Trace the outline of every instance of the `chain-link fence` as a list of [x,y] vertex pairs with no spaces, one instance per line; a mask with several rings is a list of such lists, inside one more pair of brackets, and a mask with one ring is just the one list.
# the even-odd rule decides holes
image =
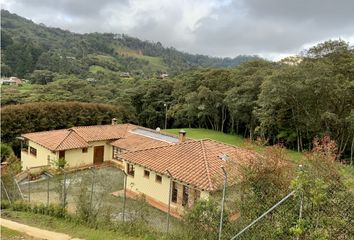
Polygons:
[[[37,174],[31,174],[29,170],[24,172],[19,176],[15,177],[2,184],[3,199],[13,201],[20,200],[28,202],[32,204],[40,204],[47,205],[54,204],[65,207],[69,213],[73,213],[82,219],[86,221],[106,220],[113,221],[142,221],[148,224],[157,230],[165,231],[167,224],[167,214],[151,206],[145,201],[144,197],[130,198],[132,197],[125,197],[124,188],[125,174],[119,169],[112,167],[91,167],[93,168],[77,171],[69,172],[61,168],[54,174],[47,171],[43,171]],[[170,229],[179,224],[179,220],[171,219],[170,224]]]
[[[257,200],[253,206],[252,202],[245,205],[240,202],[254,199],[252,195],[246,198],[241,194],[250,194],[236,184],[226,188],[225,213],[223,221],[222,235],[221,239],[230,239],[234,237],[256,219],[275,205],[285,197],[287,198],[235,239],[285,239],[302,239],[303,231],[308,231],[305,236],[309,239],[317,239],[329,233],[327,239],[351,239],[354,235],[354,220],[353,215],[354,207],[353,194],[345,190],[341,191],[340,186],[329,190],[327,183],[314,181],[314,185],[308,186],[307,180],[301,180],[302,185],[297,188],[287,197],[288,192],[284,192],[275,198],[271,196],[265,196],[265,202]],[[68,172],[61,169],[55,175],[45,171],[38,174],[30,174],[26,172],[16,178],[7,177],[2,179],[1,184],[2,199],[11,201],[22,200],[34,204],[41,204],[46,205],[55,204],[63,206],[71,213],[75,213],[79,218],[89,222],[94,222],[98,220],[109,221],[120,223],[124,220],[128,222],[142,221],[158,231],[165,232],[167,228],[167,214],[151,206],[141,197],[134,199],[128,197],[124,199],[124,188],[125,174],[119,169],[112,167],[101,167],[72,172]],[[195,215],[191,215],[191,222],[170,218],[170,233],[176,235],[175,239],[217,239],[220,220],[221,192],[211,197],[216,201],[214,205],[206,205],[193,210]],[[239,209],[243,204],[247,209]]]

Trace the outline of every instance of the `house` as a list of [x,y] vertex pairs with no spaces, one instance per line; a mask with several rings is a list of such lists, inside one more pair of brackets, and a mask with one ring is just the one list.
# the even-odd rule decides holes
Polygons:
[[69,167],[75,168],[76,167],[102,163],[106,161],[116,160],[121,162],[120,154],[127,151],[166,145],[178,142],[177,137],[161,133],[154,130],[145,128],[131,124],[116,124],[114,119],[111,125],[103,125],[74,127],[67,129],[28,133],[20,135],[24,141],[22,144],[21,159],[22,169],[51,165],[58,159],[65,159]]
[[[121,155],[127,175],[127,191],[133,193],[130,195],[139,194],[144,194],[148,202],[162,210],[166,210],[169,204],[170,184],[171,186],[171,209],[178,214],[182,214],[186,206],[190,207],[199,199],[207,199],[213,193],[221,189],[223,185],[224,177],[222,167],[226,168],[234,165],[227,165],[229,161],[242,161],[254,157],[253,153],[247,150],[239,148],[208,139],[200,140],[184,140],[186,134],[181,131],[179,143],[145,149],[127,152]],[[228,169],[228,173],[230,178],[234,177],[237,173],[236,168]]]
[[121,77],[128,78],[130,77],[130,73],[128,72],[122,72],[118,75]]
[[160,79],[164,79],[169,77],[170,76],[166,73],[161,73],[158,78]]
[[[242,161],[255,155],[249,151],[208,139],[200,140],[186,139],[186,132],[180,131],[178,136],[162,133],[158,130],[154,130],[131,124],[117,124],[113,119],[111,125],[105,125],[74,127],[67,129],[21,134],[25,142],[25,147],[21,154],[22,169],[46,166],[61,158],[65,159],[69,166],[73,168],[114,161],[119,163],[121,168],[127,174],[126,191],[130,196],[144,195],[147,202],[166,212],[168,208],[170,192],[171,190],[171,211],[176,216],[182,214],[185,207],[192,206],[197,199],[206,199],[214,192],[219,190],[222,186],[224,177],[222,167],[226,167],[230,161]],[[232,170],[227,174],[234,175]]]
[[14,85],[18,86],[22,84],[22,83],[21,79],[20,79],[16,77],[11,77],[8,79],[1,79],[0,82],[1,85]]

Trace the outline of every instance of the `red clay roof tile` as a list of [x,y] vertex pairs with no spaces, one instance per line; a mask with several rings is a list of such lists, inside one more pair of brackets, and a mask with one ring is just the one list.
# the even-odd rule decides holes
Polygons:
[[247,150],[207,139],[206,140],[192,141],[148,149],[129,152],[122,154],[122,158],[129,162],[137,164],[157,172],[165,175],[167,174],[166,170],[169,170],[174,178],[178,180],[194,186],[200,189],[211,191],[217,190],[223,182],[223,173],[221,167],[226,167],[226,161],[221,159],[221,156],[227,155],[230,160],[235,161],[240,161],[243,159],[253,157],[253,153]]

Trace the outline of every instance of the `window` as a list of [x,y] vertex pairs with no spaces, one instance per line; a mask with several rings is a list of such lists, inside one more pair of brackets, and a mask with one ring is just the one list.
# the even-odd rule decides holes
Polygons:
[[30,154],[34,155],[32,156],[37,156],[37,150],[35,148],[31,147],[30,148]]
[[150,175],[150,171],[146,170],[144,170],[144,176],[145,178],[149,178]]
[[88,152],[88,148],[82,148],[82,153],[87,153]]
[[123,149],[118,147],[113,146],[113,159],[117,159],[120,160],[120,156],[119,158],[120,155],[123,151]]
[[134,165],[127,163],[127,174],[134,177],[135,171]]
[[177,183],[175,182],[173,182],[172,187],[172,197],[171,201],[175,203],[177,203],[177,198],[178,194]]
[[188,187],[184,185],[183,186],[183,193],[182,206],[186,206],[188,204],[189,194],[189,187]]
[[194,199],[194,201],[196,201],[200,199],[200,194],[201,194],[199,190],[195,190]]
[[160,175],[156,175],[155,180],[156,182],[161,183],[162,183],[162,176]]
[[64,160],[65,158],[65,151],[59,151],[59,159],[60,159]]

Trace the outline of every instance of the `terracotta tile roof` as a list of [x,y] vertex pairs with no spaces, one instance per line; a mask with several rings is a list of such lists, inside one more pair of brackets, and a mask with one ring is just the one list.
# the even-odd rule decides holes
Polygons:
[[117,139],[123,137],[128,129],[133,127],[135,125],[127,124],[120,124],[118,125],[103,125],[91,126],[75,127],[68,129],[56,130],[23,134],[22,133],[22,137],[30,140],[50,150],[55,151],[71,149],[88,147],[89,146],[88,142],[92,141],[107,140],[112,140]]
[[65,138],[69,135],[70,131],[66,129],[61,129],[63,130],[55,130],[49,131],[37,132],[22,134],[21,136],[34,142],[40,145],[53,151],[60,145]]
[[[211,191],[217,190],[221,185],[223,181],[223,173],[221,167],[226,165],[227,162],[221,158],[228,159],[227,161],[242,161],[242,159],[251,158],[255,155],[250,151],[236,147],[211,140],[205,139],[206,140],[188,141],[183,143],[130,152],[122,154],[122,158],[129,162],[140,165],[162,174],[167,175],[166,170],[169,170],[174,178],[182,182],[184,182],[200,189]],[[231,174],[236,174],[236,171],[231,169],[227,170]]]
[[69,149],[82,148],[89,147],[89,144],[81,137],[75,132],[71,130],[68,132],[70,132],[57,147],[56,150],[64,150]]
[[128,127],[133,126],[135,125],[127,124],[118,124],[116,125],[104,125],[88,126],[72,127],[71,129],[81,136],[84,140],[88,142],[93,141],[108,140],[112,140],[117,139],[123,137]]

